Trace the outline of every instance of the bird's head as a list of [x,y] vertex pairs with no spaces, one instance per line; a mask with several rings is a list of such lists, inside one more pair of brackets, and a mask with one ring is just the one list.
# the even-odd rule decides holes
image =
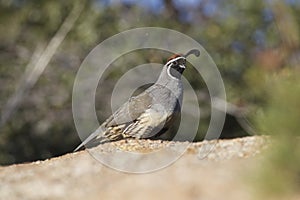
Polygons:
[[172,56],[168,59],[166,64],[167,70],[168,75],[172,78],[180,78],[180,77],[185,69],[186,68],[185,63],[186,65],[186,58],[190,55],[192,54],[198,57],[200,55],[200,51],[196,49],[192,49],[194,50],[191,50],[186,54],[185,55],[181,54],[176,54]]

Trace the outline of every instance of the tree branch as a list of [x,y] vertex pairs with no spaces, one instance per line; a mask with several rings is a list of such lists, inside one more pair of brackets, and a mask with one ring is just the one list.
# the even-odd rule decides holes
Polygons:
[[66,36],[72,28],[80,15],[85,5],[78,3],[76,3],[73,8],[60,27],[56,33],[50,41],[47,46],[43,51],[40,46],[37,47],[30,60],[27,66],[24,74],[15,93],[10,97],[2,112],[1,116],[0,127],[4,125],[10,118],[17,108],[24,97],[28,92],[35,84],[47,66],[54,55],[58,48],[62,43]]

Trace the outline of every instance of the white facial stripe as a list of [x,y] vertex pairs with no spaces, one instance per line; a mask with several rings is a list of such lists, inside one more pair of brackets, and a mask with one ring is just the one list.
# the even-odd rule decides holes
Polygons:
[[167,71],[168,76],[175,80],[177,80],[177,78],[171,75],[170,70],[171,70],[171,66],[168,66]]
[[[167,68],[167,73],[169,76],[170,77],[175,80],[179,79],[175,77],[171,74],[170,69],[171,71],[171,66],[170,64]],[[183,65],[178,65],[182,68],[185,69],[185,66]]]
[[177,57],[167,62],[166,65],[168,65],[175,61],[179,60],[180,59],[185,59],[185,57]]
[[[167,72],[168,76],[172,78],[173,79],[177,80],[177,78],[173,76],[172,75],[170,72],[172,63],[175,61],[182,59],[186,59],[187,58],[183,57],[179,56],[181,57],[177,57],[171,60],[166,63],[167,68]],[[178,66],[185,69],[185,66],[184,65],[180,65]]]

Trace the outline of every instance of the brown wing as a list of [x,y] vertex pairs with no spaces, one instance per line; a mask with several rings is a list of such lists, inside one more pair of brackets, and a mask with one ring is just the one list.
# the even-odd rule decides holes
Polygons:
[[95,131],[78,146],[74,151],[76,151],[85,145],[94,142],[102,142],[121,139],[124,135],[124,131],[127,127],[132,126],[132,124],[136,123],[137,119],[150,107],[152,101],[152,97],[148,95],[149,94],[144,92],[139,95],[135,97],[132,97],[124,104],[112,115]]
[[104,127],[110,127],[127,123],[132,122],[141,116],[150,106],[152,101],[152,97],[148,95],[149,94],[144,92],[139,95],[135,97],[132,97],[124,104],[112,115],[103,123]]

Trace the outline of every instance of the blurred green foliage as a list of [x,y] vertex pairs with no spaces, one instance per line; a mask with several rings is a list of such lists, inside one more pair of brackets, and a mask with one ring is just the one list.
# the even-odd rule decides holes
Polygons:
[[[256,117],[268,116],[268,121],[265,125],[271,127],[273,115],[275,125],[283,123],[295,123],[275,117],[282,111],[274,109],[278,102],[284,110],[284,105],[279,102],[283,100],[296,107],[290,111],[295,113],[297,105],[287,101],[297,98],[291,90],[282,93],[276,104],[273,93],[280,90],[273,86],[272,77],[276,74],[284,74],[297,67],[290,67],[289,63],[297,62],[299,55],[299,31],[296,25],[300,24],[299,5],[296,1],[269,2],[257,0],[249,1],[190,1],[168,0],[142,1],[125,0],[121,1],[97,0],[74,1],[70,0],[62,1],[49,0],[45,1],[31,0],[0,0],[0,60],[0,110],[3,110],[9,99],[14,93],[27,66],[35,52],[45,48],[75,4],[82,5],[84,9],[71,31],[67,36],[38,81],[23,98],[16,112],[12,114],[8,122],[1,128],[0,141],[0,164],[9,164],[49,158],[72,151],[80,141],[76,133],[72,117],[71,104],[73,82],[77,71],[85,56],[98,44],[109,37],[122,31],[137,27],[156,26],[173,29],[188,35],[201,43],[209,53],[219,68],[225,83],[228,101],[247,111],[245,116],[254,121],[260,121],[259,128],[264,120]],[[131,66],[149,62],[163,63],[168,55],[159,51],[152,51],[143,52],[133,52],[130,59],[126,59],[118,69],[109,73],[105,82],[109,91],[113,86],[116,80]],[[196,140],[202,140],[210,120],[210,103],[205,86],[201,77],[196,76],[193,70],[186,71],[185,75],[193,87],[197,90],[202,116],[199,132]],[[227,118],[222,136],[224,138],[243,136],[249,134],[238,122],[235,115],[231,113]],[[97,93],[96,102],[99,121],[103,121],[110,112],[106,104],[110,96],[104,96]],[[275,132],[289,132],[283,125],[283,129],[275,128]],[[272,129],[264,128],[268,134],[273,133]],[[293,120],[298,120],[297,116],[293,116]],[[116,61],[115,65],[121,65]]]
[[263,200],[264,199],[290,199],[296,195],[300,195],[299,191],[300,187],[300,136],[300,126],[299,122],[300,116],[300,78],[299,80],[300,70],[292,70],[284,75],[280,74],[272,77],[272,90],[267,91],[268,97],[267,104],[262,111],[256,118],[256,123],[258,126],[261,133],[264,133],[272,136],[272,143],[265,158],[258,169],[255,176],[256,181],[255,184]]

